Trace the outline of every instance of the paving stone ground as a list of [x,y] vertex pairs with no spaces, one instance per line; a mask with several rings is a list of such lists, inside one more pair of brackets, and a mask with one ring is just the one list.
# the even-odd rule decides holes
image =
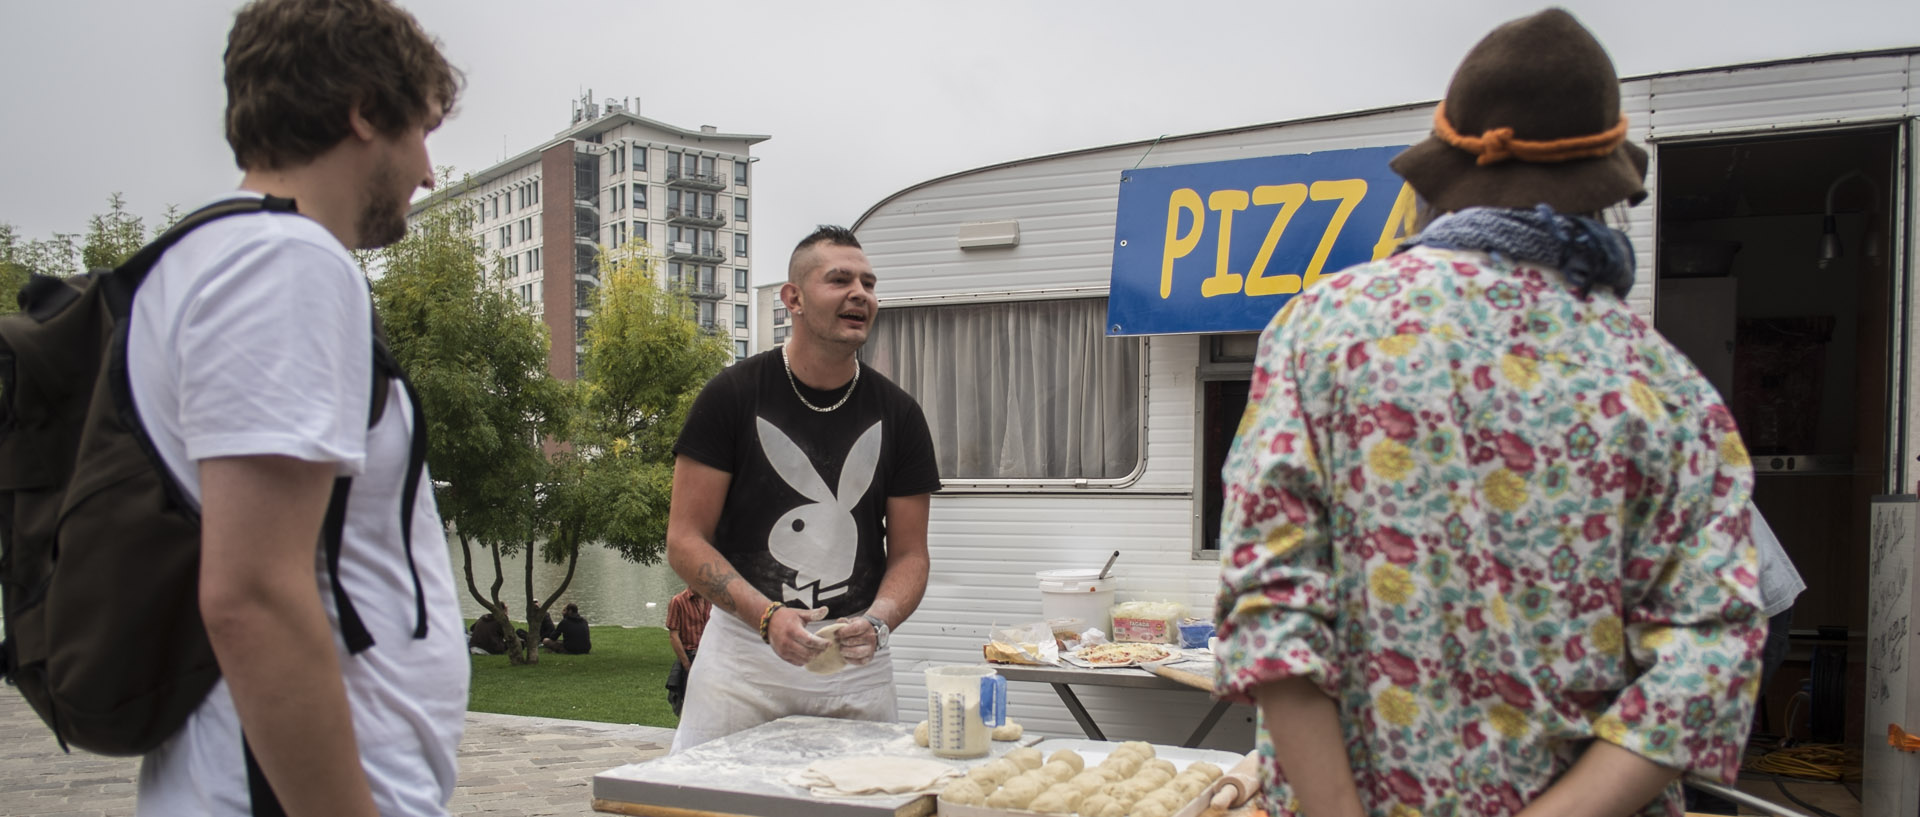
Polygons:
[[[459,781],[448,810],[455,815],[518,817],[591,815],[591,776],[607,769],[664,755],[673,738],[671,729],[476,713],[469,713],[459,756]],[[51,734],[16,692],[0,688],[0,813],[12,817],[132,817],[138,759],[62,753]]]

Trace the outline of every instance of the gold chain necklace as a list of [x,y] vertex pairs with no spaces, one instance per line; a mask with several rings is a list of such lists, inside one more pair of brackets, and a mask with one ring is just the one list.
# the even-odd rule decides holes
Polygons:
[[847,402],[857,385],[860,374],[860,367],[857,361],[854,375],[841,398],[831,406],[823,407],[817,406],[809,402],[801,392],[792,370],[786,347],[782,345],[781,349],[784,368],[795,395],[804,406],[816,412],[822,413],[831,412],[841,407]]

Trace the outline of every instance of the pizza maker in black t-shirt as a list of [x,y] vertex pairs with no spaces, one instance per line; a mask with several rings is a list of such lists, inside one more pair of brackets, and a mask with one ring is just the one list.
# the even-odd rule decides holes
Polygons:
[[[695,402],[673,451],[731,475],[726,501],[713,536],[713,545],[749,583],[771,599],[807,607],[827,606],[831,618],[857,614],[871,606],[886,570],[885,515],[887,498],[932,493],[940,486],[932,440],[920,408],[911,396],[863,363],[857,381],[827,392],[789,380],[779,348],[736,363],[710,381]],[[796,388],[817,408],[847,401],[832,411],[818,411],[800,402]]]

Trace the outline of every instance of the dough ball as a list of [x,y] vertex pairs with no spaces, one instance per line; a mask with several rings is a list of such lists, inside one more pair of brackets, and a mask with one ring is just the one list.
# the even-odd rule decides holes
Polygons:
[[1102,793],[1094,793],[1085,797],[1078,806],[1078,813],[1084,817],[1124,817],[1126,809],[1111,797]]
[[1183,798],[1176,792],[1164,788],[1141,798],[1137,804],[1133,804],[1133,813],[1139,813],[1144,809],[1160,809],[1160,813],[1167,815],[1181,809],[1181,805],[1187,805],[1187,798]]
[[977,767],[968,773],[968,778],[980,784],[985,791],[991,791],[1020,772],[1021,768],[1016,764],[1003,758],[988,762]]
[[1172,775],[1159,769],[1149,768],[1144,768],[1131,777],[1132,781],[1142,785],[1145,791],[1151,791],[1162,787],[1172,779]]
[[1044,763],[1044,755],[1039,749],[1031,747],[1022,747],[1006,753],[1002,758],[1014,762],[1024,770],[1031,770],[1040,768]]
[[929,729],[930,723],[926,720],[922,720],[915,726],[913,734],[915,742],[918,746],[927,747],[930,745]]
[[1010,809],[1023,809],[1047,787],[1039,780],[1023,775],[1010,780],[987,797],[986,805],[993,808]]
[[1177,791],[1167,788],[1162,788],[1148,794],[1136,804],[1136,809],[1142,805],[1159,803],[1166,806],[1171,810],[1176,810],[1188,800]]
[[1067,784],[1082,788],[1083,792],[1091,794],[1104,788],[1110,781],[1106,776],[1096,769],[1081,772],[1068,780]]
[[992,741],[1010,741],[1017,740],[1023,735],[1024,729],[1020,724],[1010,721],[1002,725],[993,728],[991,734]]
[[1116,783],[1112,783],[1100,791],[1120,804],[1123,809],[1130,809],[1148,790],[1136,787],[1130,780]]
[[1034,798],[1028,806],[1028,810],[1044,814],[1072,814],[1085,795],[1076,788],[1061,784],[1050,788]]
[[1180,793],[1182,802],[1190,801],[1210,784],[1198,776],[1183,776],[1177,776],[1165,786],[1162,790],[1170,789]]
[[1050,761],[1038,771],[1053,783],[1061,783],[1073,777],[1077,773],[1071,765],[1060,761]]
[[1108,782],[1118,782],[1127,778],[1127,776],[1118,766],[1103,765],[1094,767],[1088,771],[1099,774],[1105,778]]
[[1131,778],[1138,771],[1142,764],[1140,760],[1129,755],[1123,755],[1115,754],[1102,762],[1101,768],[1117,773],[1120,779]]
[[1173,809],[1162,805],[1142,802],[1133,807],[1128,813],[1128,817],[1170,817],[1173,813]]
[[1071,765],[1077,773],[1085,770],[1085,761],[1079,754],[1069,749],[1064,749],[1056,752],[1048,758],[1048,762],[1065,762]]
[[940,795],[941,799],[957,805],[979,806],[984,805],[987,799],[987,793],[979,784],[970,779],[963,778],[948,784],[942,791]]
[[1149,769],[1157,769],[1163,771],[1170,778],[1178,773],[1177,767],[1169,761],[1164,759],[1153,759],[1148,761],[1144,764],[1144,768]]
[[844,669],[848,665],[841,654],[837,633],[846,625],[836,622],[814,632],[814,636],[826,639],[830,642],[827,648],[808,662],[804,667],[811,673],[825,675],[834,674]]
[[1152,745],[1143,741],[1128,741],[1121,744],[1118,751],[1128,751],[1140,754],[1143,760],[1155,758],[1155,751]]
[[1204,761],[1196,761],[1183,771],[1190,773],[1199,773],[1203,775],[1205,780],[1209,783],[1223,776],[1223,770],[1217,765]]

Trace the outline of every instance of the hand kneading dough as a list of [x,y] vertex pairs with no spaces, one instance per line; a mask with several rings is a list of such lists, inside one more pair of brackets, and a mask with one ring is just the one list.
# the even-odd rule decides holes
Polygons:
[[1080,755],[1069,749],[1063,749],[1056,752],[1048,758],[1048,762],[1065,762],[1071,765],[1077,774],[1085,770],[1085,761]]
[[1062,785],[1056,785],[1035,797],[1027,807],[1029,811],[1045,814],[1072,814],[1085,795],[1077,789]]
[[999,789],[988,796],[986,805],[993,808],[1005,808],[1023,809],[1047,787],[1040,780],[1024,776],[1009,781]]
[[845,625],[837,623],[826,626],[812,634],[817,637],[830,640],[829,646],[822,652],[807,663],[804,667],[811,673],[824,675],[837,673],[848,665],[841,654],[837,634]]
[[930,746],[929,729],[929,721],[923,720],[918,723],[914,730],[914,739],[917,746],[926,747]]
[[1031,747],[1022,747],[1011,751],[1004,755],[1004,759],[1014,762],[1024,769],[1029,770],[1041,768],[1044,764],[1044,755],[1039,749]]
[[948,802],[958,805],[980,806],[985,804],[987,795],[980,785],[971,779],[962,779],[947,785],[941,793],[940,797]]
[[991,739],[997,741],[1011,741],[1019,739],[1023,734],[1023,727],[1017,723],[1009,721],[1003,725],[992,728]]

